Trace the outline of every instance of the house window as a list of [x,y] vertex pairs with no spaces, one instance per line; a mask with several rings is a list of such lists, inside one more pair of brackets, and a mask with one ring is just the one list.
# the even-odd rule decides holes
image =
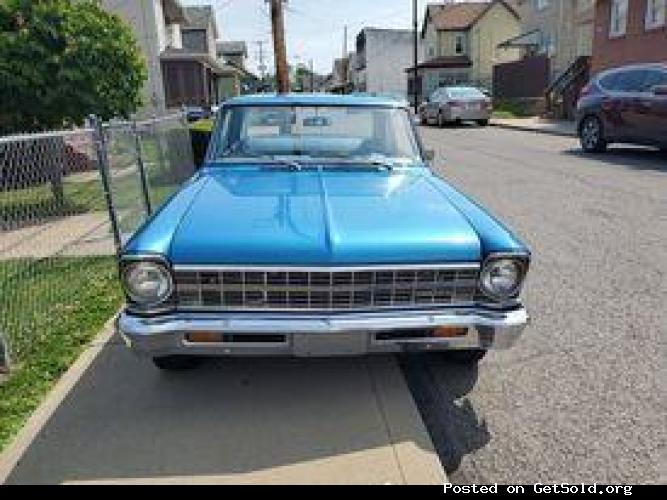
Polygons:
[[537,10],[543,10],[548,7],[549,3],[549,0],[536,0],[536,4]]
[[200,29],[190,29],[186,30],[182,30],[182,45],[185,50],[197,53],[205,53],[208,51],[207,34],[206,30]]
[[618,37],[623,36],[627,33],[628,13],[628,0],[612,0],[611,7],[610,37]]
[[457,34],[455,40],[455,54],[460,55],[465,53],[465,39],[464,35],[460,34]]
[[665,25],[667,5],[667,0],[647,0],[647,5],[645,25],[647,30],[658,28]]

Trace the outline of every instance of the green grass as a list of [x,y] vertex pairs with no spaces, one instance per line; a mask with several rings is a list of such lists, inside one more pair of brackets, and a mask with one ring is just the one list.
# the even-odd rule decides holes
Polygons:
[[190,125],[189,127],[191,131],[200,132],[212,132],[214,125],[214,121],[211,119],[202,119]]
[[524,105],[518,102],[510,100],[499,100],[494,103],[494,110],[492,115],[494,118],[509,119],[531,116],[531,114]]
[[40,261],[24,259],[0,262],[0,326],[9,339],[16,364],[9,378],[0,384],[0,451],[4,448],[19,430],[47,393],[114,313],[122,302],[122,294],[118,287],[115,257],[59,257]]
[[[57,203],[50,183],[24,189],[0,192],[0,228],[10,225],[13,221],[26,219],[30,217],[34,220],[85,213],[107,211],[106,200],[100,180],[96,178],[81,182],[77,182],[66,178],[63,187],[63,202]],[[143,198],[138,174],[129,173],[119,177],[113,178],[111,187],[114,204],[119,211],[138,210],[143,208]],[[151,198],[154,209],[158,208],[181,184],[174,181],[167,182],[163,180],[164,175],[158,167],[148,167],[148,174]]]

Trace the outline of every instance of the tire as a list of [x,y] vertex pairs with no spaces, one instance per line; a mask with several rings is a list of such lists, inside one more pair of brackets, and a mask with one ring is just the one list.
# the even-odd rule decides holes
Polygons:
[[439,113],[438,114],[437,123],[438,127],[443,128],[445,127],[447,123],[444,118],[443,114],[441,112]]
[[185,371],[197,368],[201,362],[201,358],[190,356],[165,356],[161,357],[154,357],[153,362],[158,369],[168,371]]
[[481,349],[476,349],[474,350],[463,350],[447,351],[442,354],[445,360],[452,363],[462,365],[474,365],[483,359],[489,351]]
[[424,126],[428,125],[428,120],[424,114],[420,114],[420,122],[422,126]]
[[608,144],[604,137],[604,129],[601,120],[595,116],[588,116],[582,120],[579,130],[579,137],[582,148],[585,152],[592,153],[600,153],[606,150]]
[[489,120],[487,119],[483,119],[481,120],[477,120],[477,124],[482,127],[487,127],[489,124]]

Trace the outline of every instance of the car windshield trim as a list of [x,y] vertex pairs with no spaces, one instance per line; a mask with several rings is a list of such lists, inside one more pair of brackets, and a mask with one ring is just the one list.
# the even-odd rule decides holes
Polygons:
[[221,116],[215,132],[214,142],[207,159],[210,164],[231,164],[260,162],[337,163],[406,166],[423,162],[421,146],[405,109],[382,106],[324,106],[296,105],[256,106],[248,104],[228,107]]

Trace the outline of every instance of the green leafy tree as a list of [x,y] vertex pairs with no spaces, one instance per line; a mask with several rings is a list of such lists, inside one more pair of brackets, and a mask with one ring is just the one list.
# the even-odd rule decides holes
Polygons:
[[103,10],[95,0],[0,0],[0,133],[41,130],[79,124],[91,113],[106,119],[130,116],[141,104],[141,90],[146,77],[145,65],[132,30],[120,18]]

